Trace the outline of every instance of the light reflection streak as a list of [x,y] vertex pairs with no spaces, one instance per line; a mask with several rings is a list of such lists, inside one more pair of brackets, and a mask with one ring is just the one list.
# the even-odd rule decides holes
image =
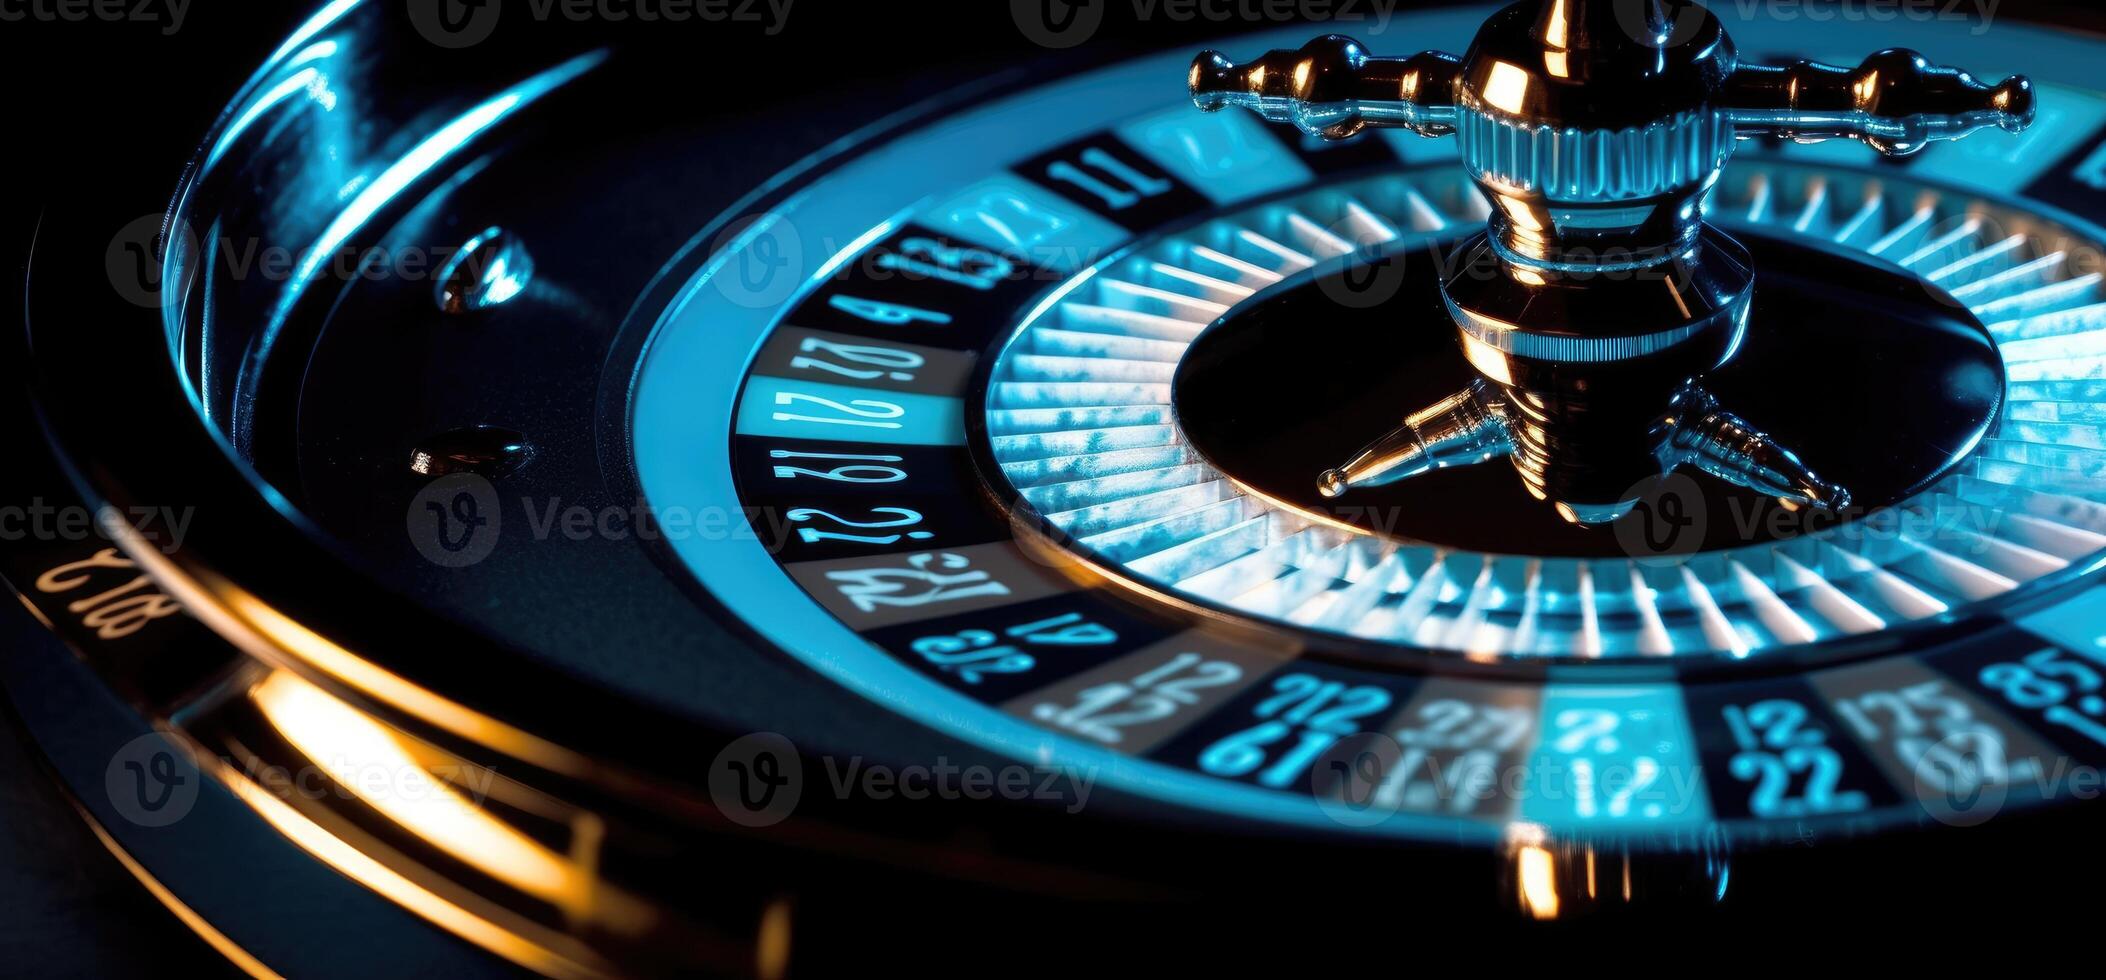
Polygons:
[[447,123],[369,180],[363,180],[349,203],[329,224],[310,248],[306,249],[248,356],[252,365],[266,359],[288,316],[325,265],[360,229],[422,177],[510,115],[603,63],[609,54],[603,50],[580,55],[524,81]]
[[267,720],[309,760],[353,776],[337,780],[352,794],[430,843],[518,889],[555,904],[573,906],[588,887],[569,862],[492,817],[425,769],[413,747],[404,739],[293,674],[279,670],[255,686],[249,695]]
[[462,938],[522,966],[555,977],[596,977],[604,972],[540,946],[414,882],[316,824],[262,786],[240,778],[223,780],[231,791],[289,841],[325,863],[413,913]]

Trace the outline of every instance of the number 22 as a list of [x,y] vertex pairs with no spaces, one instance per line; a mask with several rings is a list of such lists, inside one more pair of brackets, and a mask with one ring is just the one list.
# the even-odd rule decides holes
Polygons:
[[[906,527],[920,523],[924,518],[918,511],[895,507],[878,507],[872,509],[872,515],[896,515],[892,520],[853,521],[816,508],[799,508],[788,511],[786,515],[789,520],[800,523],[820,519],[828,520],[844,527],[864,530]],[[924,530],[917,530],[900,533],[873,535],[826,531],[808,527],[798,529],[799,537],[808,544],[831,540],[880,545],[897,543],[903,537],[918,540],[925,540],[934,537],[934,533]]]

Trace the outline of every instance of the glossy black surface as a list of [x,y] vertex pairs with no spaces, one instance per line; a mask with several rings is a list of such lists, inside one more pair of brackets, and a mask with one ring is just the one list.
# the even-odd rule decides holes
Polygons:
[[[1233,479],[1296,508],[1366,528],[1447,546],[1500,553],[1582,556],[1627,555],[1614,528],[1575,527],[1529,496],[1508,466],[1499,462],[1434,472],[1330,502],[1316,492],[1316,476],[1398,421],[1404,409],[1432,403],[1474,379],[1440,299],[1439,264],[1422,249],[1389,256],[1397,294],[1385,304],[1356,307],[1334,301],[1370,269],[1321,267],[1236,310],[1197,339],[1176,374],[1173,396],[1180,422],[1197,449]],[[1997,410],[2005,372],[1991,339],[1963,306],[1908,272],[1804,242],[1749,235],[1742,238],[1763,270],[1745,343],[1734,360],[1705,381],[1719,399],[1820,463],[1826,476],[1851,488],[1857,501],[1841,520],[1879,509],[1924,487],[1979,441]],[[1702,499],[1690,503],[1706,550],[1775,539],[1830,525],[1838,516],[1786,511],[1774,501],[1707,476],[1693,475]],[[1611,381],[1593,394],[1611,406],[1622,389]]]

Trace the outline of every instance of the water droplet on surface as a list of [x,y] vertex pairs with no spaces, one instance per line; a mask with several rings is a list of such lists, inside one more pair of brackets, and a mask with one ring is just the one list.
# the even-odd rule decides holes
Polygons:
[[501,305],[523,292],[534,273],[533,260],[517,236],[493,225],[468,240],[440,267],[435,288],[435,300],[442,313],[464,314]]
[[522,432],[494,426],[472,426],[442,432],[423,440],[410,453],[409,470],[418,476],[439,477],[462,472],[471,472],[489,479],[497,479],[516,471],[530,461],[535,452]]

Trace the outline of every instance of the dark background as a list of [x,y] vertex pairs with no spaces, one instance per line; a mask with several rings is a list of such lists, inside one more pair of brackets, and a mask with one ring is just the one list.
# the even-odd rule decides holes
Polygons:
[[[0,110],[7,126],[0,156],[0,274],[17,278],[40,210],[73,194],[123,198],[127,215],[161,210],[202,135],[246,76],[316,4],[300,0],[191,0],[180,29],[169,35],[166,22],[0,20]],[[1018,29],[1008,0],[930,0],[887,4],[868,0],[795,0],[785,30],[771,38],[741,29],[736,45],[698,44],[695,93],[711,93],[766,127],[767,153],[792,161],[839,132],[838,122],[772,118],[769,103],[799,100],[850,85],[896,92],[901,107],[1018,64],[1046,77],[1129,54],[1235,31],[1241,25],[1212,21],[1135,23],[1135,2],[1103,2],[1105,23],[1089,43],[1056,53],[1031,43]],[[38,767],[36,752],[11,724],[0,724],[0,974],[30,976],[216,975],[231,969],[159,908],[95,841]],[[2004,0],[1997,17],[2050,20],[2106,31],[2106,6],[2091,0]],[[68,0],[0,0],[0,10],[12,14]],[[695,30],[636,24],[635,30]],[[400,7],[406,0],[368,0]]]

